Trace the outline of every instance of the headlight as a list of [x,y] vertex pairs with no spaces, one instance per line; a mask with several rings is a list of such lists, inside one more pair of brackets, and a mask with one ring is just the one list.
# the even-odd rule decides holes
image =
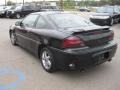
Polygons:
[[93,16],[93,15],[89,18],[101,19],[107,19],[111,17],[107,16]]
[[110,16],[101,16],[101,18],[106,19],[110,18]]

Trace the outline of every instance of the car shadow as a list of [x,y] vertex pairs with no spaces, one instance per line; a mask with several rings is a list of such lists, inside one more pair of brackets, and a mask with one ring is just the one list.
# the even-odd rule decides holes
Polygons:
[[83,79],[90,77],[94,78],[92,77],[101,75],[101,73],[104,73],[109,71],[110,67],[110,65],[106,63],[93,67],[89,68],[86,70],[81,72],[80,70],[64,71],[60,71],[53,73],[52,74],[52,75],[60,77],[62,77],[72,80],[77,80],[79,78],[85,78]]

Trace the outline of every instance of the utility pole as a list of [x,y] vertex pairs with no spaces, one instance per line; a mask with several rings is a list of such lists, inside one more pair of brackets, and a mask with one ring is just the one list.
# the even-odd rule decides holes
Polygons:
[[5,0],[5,7],[7,5],[7,1]]
[[24,0],[23,0],[23,6],[25,2]]
[[45,2],[45,0],[43,0],[43,5],[47,4]]
[[63,11],[63,0],[60,0],[61,11],[62,9]]

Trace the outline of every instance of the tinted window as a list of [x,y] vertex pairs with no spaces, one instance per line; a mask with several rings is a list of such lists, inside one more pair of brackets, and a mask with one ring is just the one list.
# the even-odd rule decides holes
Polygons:
[[39,15],[30,15],[26,17],[23,21],[23,23],[24,27],[28,27],[32,28],[33,27],[38,16]]
[[45,9],[54,10],[59,10],[59,8],[55,6],[45,6],[41,7],[41,9]]
[[21,10],[22,8],[22,6],[19,6],[15,7],[15,10]]
[[120,11],[118,7],[117,7],[114,9],[115,13],[120,13]]
[[111,7],[112,8],[106,8],[106,12],[111,13],[115,12],[113,11],[115,10]]
[[11,9],[13,7],[11,6],[7,6],[6,9],[7,10]]
[[79,15],[71,14],[53,14],[49,15],[49,16],[56,25],[60,28],[71,28],[80,27],[84,27],[94,25],[94,24],[89,21],[84,19],[85,18],[81,18]]
[[16,7],[17,6],[12,6],[11,10],[15,9]]
[[98,8],[97,11],[99,13],[113,13],[114,12],[114,8],[112,7],[100,7],[102,8]]
[[32,8],[32,6],[23,6],[23,9],[26,10],[31,10]]
[[5,6],[1,6],[0,9],[6,9],[6,7]]
[[41,17],[40,17],[37,22],[36,27],[38,29],[50,29],[50,27],[46,21]]

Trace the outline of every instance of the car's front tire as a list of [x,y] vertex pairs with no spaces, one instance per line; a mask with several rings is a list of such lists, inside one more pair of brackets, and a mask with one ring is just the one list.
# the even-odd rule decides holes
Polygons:
[[20,19],[21,17],[21,16],[18,12],[16,15],[16,19]]
[[15,33],[11,31],[10,34],[10,38],[12,45],[17,45],[16,42],[16,37]]
[[119,24],[120,22],[120,18],[118,22]]
[[110,25],[111,27],[114,23],[114,21],[112,17],[110,21]]
[[40,55],[40,59],[42,64],[42,66],[47,72],[51,73],[56,71],[55,60],[53,55],[51,51],[47,48],[43,48],[41,51]]

